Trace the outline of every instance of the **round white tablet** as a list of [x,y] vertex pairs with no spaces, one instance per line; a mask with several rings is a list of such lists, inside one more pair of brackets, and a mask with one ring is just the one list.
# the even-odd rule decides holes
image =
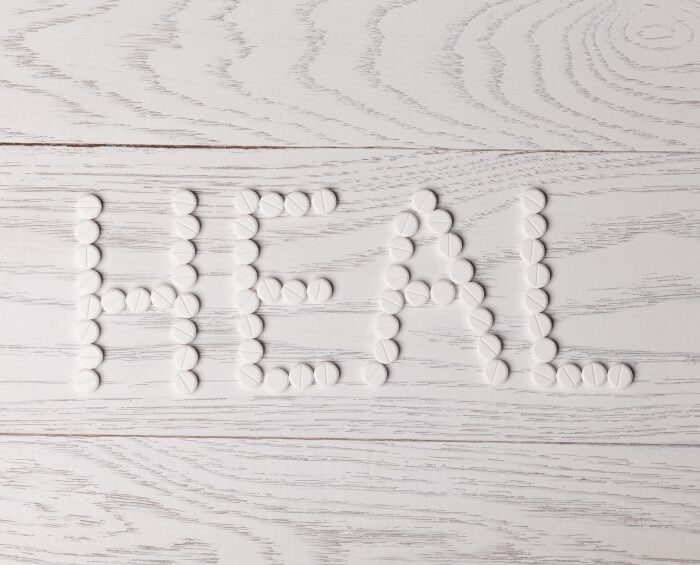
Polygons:
[[260,198],[258,208],[261,215],[267,218],[272,218],[280,216],[284,210],[284,199],[279,193],[273,192],[265,192]]
[[175,300],[173,307],[175,316],[179,318],[192,318],[199,312],[200,306],[199,300],[195,295],[188,293],[179,295]]
[[331,284],[327,279],[321,278],[317,278],[310,281],[307,287],[307,295],[310,302],[314,304],[320,304],[328,302],[332,296],[333,288]]
[[526,217],[522,225],[526,235],[530,238],[540,238],[547,232],[547,224],[545,219],[540,214],[533,214],[526,216]]
[[237,376],[239,384],[246,388],[256,388],[263,382],[263,373],[261,368],[257,365],[251,364],[246,365],[242,365],[238,370]]
[[394,230],[399,236],[408,237],[415,235],[419,227],[419,222],[417,217],[412,212],[405,211],[398,214],[393,223]]
[[314,370],[314,379],[316,383],[322,386],[333,386],[338,382],[340,373],[338,366],[331,362],[325,361],[317,365]]
[[253,313],[259,308],[260,300],[256,292],[251,289],[242,289],[235,296],[235,304],[240,313],[244,315]]
[[526,274],[528,282],[532,288],[542,288],[549,283],[551,276],[549,268],[541,263],[535,263],[527,267]]
[[150,294],[146,289],[139,287],[129,290],[126,296],[126,305],[129,310],[136,313],[142,313],[148,310],[151,305],[151,298]]
[[233,218],[233,229],[235,237],[239,240],[248,240],[252,238],[257,234],[259,227],[258,221],[251,215],[241,215]]
[[91,369],[97,368],[103,362],[103,352],[101,348],[94,344],[84,345],[79,351],[77,358],[79,364],[82,368]]
[[533,345],[533,351],[537,360],[542,363],[548,363],[555,359],[558,351],[557,345],[555,341],[548,337],[544,337],[535,341]]
[[99,389],[100,381],[99,375],[95,371],[87,369],[83,369],[76,374],[73,378],[73,386],[75,391],[81,394],[89,394]]
[[501,384],[507,380],[509,373],[508,365],[502,359],[492,359],[487,362],[484,368],[484,377],[487,382],[493,385]]
[[79,245],[76,250],[76,263],[81,270],[91,269],[97,266],[101,259],[101,254],[99,250],[94,244]]
[[337,207],[337,198],[335,194],[331,189],[324,188],[312,194],[312,205],[316,213],[324,215],[332,212]]
[[446,305],[451,304],[454,300],[456,291],[454,285],[449,281],[443,279],[438,281],[431,286],[430,293],[432,301],[440,305]]
[[101,302],[102,309],[108,314],[117,314],[122,312],[126,306],[126,297],[123,291],[116,289],[109,289],[102,295]]
[[299,217],[303,216],[308,212],[310,205],[309,199],[307,195],[301,192],[296,191],[287,195],[284,201],[285,212],[292,217]]
[[79,295],[83,296],[87,294],[94,294],[100,289],[102,282],[100,274],[94,270],[85,270],[78,273],[76,280],[76,287]]
[[537,339],[546,337],[551,333],[552,327],[552,320],[548,315],[541,313],[535,313],[528,319],[528,329],[531,336]]
[[633,373],[631,368],[624,364],[613,364],[608,371],[608,381],[613,388],[618,390],[626,388],[633,382]]
[[477,346],[479,352],[482,357],[487,360],[495,359],[501,353],[502,347],[502,342],[495,334],[487,333],[479,338]]
[[92,344],[97,340],[100,334],[100,327],[94,320],[80,320],[76,327],[76,336],[79,344],[82,345]]
[[265,388],[271,393],[280,394],[289,388],[289,377],[287,372],[281,368],[276,368],[267,372],[264,377]]
[[197,334],[197,327],[190,319],[180,318],[181,319],[176,319],[172,327],[171,334],[175,342],[182,344],[187,344],[192,342],[195,338]]
[[153,289],[151,295],[151,300],[154,308],[160,310],[167,309],[172,307],[176,298],[176,291],[172,286],[165,284],[160,284]]
[[259,201],[259,196],[254,190],[248,189],[243,189],[234,196],[234,206],[239,214],[251,214],[258,209]]
[[393,237],[389,243],[389,253],[392,258],[397,261],[407,261],[413,255],[414,249],[413,242],[409,239],[404,237]]
[[197,236],[200,230],[200,222],[196,217],[189,215],[177,217],[174,224],[175,230],[175,234],[182,239],[190,240]]
[[95,194],[87,194],[79,199],[77,203],[77,210],[78,216],[82,219],[95,219],[102,212],[102,202]]
[[398,357],[399,351],[398,344],[392,340],[381,340],[375,344],[375,349],[374,351],[376,360],[383,364],[389,364],[394,362]]
[[175,375],[172,382],[177,393],[181,395],[188,395],[194,393],[197,389],[199,385],[199,380],[197,376],[194,372],[187,370],[189,371],[178,371]]
[[77,241],[84,244],[90,244],[95,242],[98,238],[100,234],[100,229],[97,223],[92,220],[81,220],[76,226],[74,232]]
[[297,364],[289,371],[289,383],[295,388],[302,390],[311,386],[314,381],[313,369],[308,364]]
[[546,292],[541,289],[534,288],[526,290],[524,301],[527,310],[531,313],[536,313],[543,312],[547,307],[549,298]]
[[546,204],[546,197],[543,191],[536,188],[531,188],[522,195],[521,201],[527,213],[530,214],[537,213],[543,210]]
[[194,245],[191,241],[182,239],[177,241],[171,246],[170,250],[171,256],[175,265],[180,265],[190,263],[194,258],[196,253],[196,249]]
[[385,272],[385,281],[388,287],[394,290],[401,290],[407,285],[410,279],[410,274],[407,268],[402,265],[393,265]]
[[252,288],[256,283],[258,279],[258,274],[255,268],[250,265],[239,265],[233,269],[233,284],[238,289],[243,289]]
[[292,305],[297,305],[302,303],[306,298],[307,291],[306,286],[302,281],[294,279],[283,284],[282,291],[282,298],[285,304]]
[[175,349],[172,360],[175,367],[178,371],[186,371],[190,370],[196,366],[199,359],[197,351],[195,348],[189,345],[181,345]]
[[376,361],[369,361],[365,364],[364,373],[364,379],[366,384],[372,388],[381,386],[386,382],[388,374],[387,366]]
[[542,388],[552,387],[556,382],[556,370],[551,364],[543,363],[544,364],[539,364],[534,367],[532,375],[534,381],[536,385]]
[[192,191],[186,190],[179,190],[172,196],[172,207],[176,216],[185,216],[193,212],[197,206],[197,197]]
[[258,316],[254,314],[250,314],[244,316],[239,319],[239,329],[241,336],[245,339],[254,339],[260,336],[264,328],[263,320]]
[[442,256],[449,259],[453,259],[459,256],[463,248],[463,242],[461,237],[454,233],[450,232],[440,236],[438,242],[438,248]]
[[472,280],[474,273],[474,269],[472,263],[465,259],[456,259],[450,263],[449,270],[449,276],[455,284],[464,285]]
[[266,304],[270,304],[276,302],[280,299],[282,288],[281,283],[276,278],[266,277],[259,280],[256,286],[256,292],[261,302]]
[[607,370],[604,365],[598,362],[591,362],[584,366],[582,373],[582,380],[587,387],[598,389],[606,385],[607,381]]
[[443,209],[436,209],[428,214],[428,224],[432,232],[438,234],[445,234],[451,229],[453,222],[451,214]]
[[473,281],[465,284],[460,288],[459,295],[463,303],[470,309],[474,309],[484,302],[485,295],[485,291],[482,285]]
[[253,240],[242,240],[236,242],[234,245],[234,259],[237,264],[251,264],[259,257],[259,247]]
[[96,295],[87,295],[80,298],[77,305],[78,316],[82,319],[94,319],[98,317],[102,311],[102,307],[100,301]]
[[412,197],[412,206],[414,210],[421,214],[427,214],[436,209],[438,199],[435,193],[428,189],[423,189],[416,192]]
[[521,256],[530,265],[540,262],[544,258],[545,252],[545,247],[541,240],[537,239],[526,239],[521,246]]
[[192,265],[186,264],[182,264],[174,267],[171,277],[172,282],[179,290],[183,291],[191,289],[197,281],[198,275],[196,270]]
[[494,320],[493,315],[490,310],[479,306],[478,308],[474,309],[469,316],[469,324],[473,331],[478,335],[482,335],[488,331],[493,326]]
[[424,305],[427,303],[430,296],[430,290],[427,284],[422,281],[412,281],[405,287],[404,292],[406,302],[411,306],[416,307]]
[[390,339],[396,336],[400,328],[400,324],[398,318],[390,314],[380,314],[375,321],[375,334],[382,339]]
[[581,369],[577,366],[571,363],[565,363],[557,370],[556,377],[558,382],[565,388],[570,389],[578,387],[580,385],[582,377]]
[[253,364],[258,362],[263,358],[264,350],[262,343],[254,338],[249,340],[244,340],[240,343],[239,350],[239,355],[246,364]]
[[401,311],[404,306],[404,298],[402,294],[395,290],[384,290],[379,297],[379,304],[382,311],[388,314],[395,314]]

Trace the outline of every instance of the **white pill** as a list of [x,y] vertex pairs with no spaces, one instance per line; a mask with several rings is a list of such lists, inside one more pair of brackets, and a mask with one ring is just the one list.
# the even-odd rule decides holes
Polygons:
[[99,376],[94,370],[85,369],[78,372],[73,378],[73,386],[75,391],[81,394],[89,394],[95,391],[99,388],[100,382]]
[[531,336],[537,339],[546,337],[551,333],[552,327],[552,320],[548,315],[541,313],[535,313],[528,319],[528,329]]
[[430,290],[430,294],[432,301],[440,305],[446,305],[451,304],[454,300],[456,291],[454,286],[450,281],[444,280],[440,280],[433,284]]
[[487,308],[479,307],[474,309],[469,316],[469,324],[473,331],[478,335],[482,335],[488,331],[493,326],[494,320],[493,315]]
[[451,214],[443,209],[437,209],[429,213],[428,218],[428,223],[432,232],[438,234],[445,234],[451,229],[453,222]]
[[263,320],[258,316],[254,314],[249,314],[240,318],[239,323],[239,329],[241,336],[245,339],[254,339],[260,336],[264,328]]
[[535,341],[533,345],[533,351],[537,360],[542,363],[548,363],[555,359],[558,349],[556,342],[549,337],[545,337]]
[[263,382],[263,373],[261,368],[258,365],[250,364],[240,366],[237,375],[239,384],[246,388],[256,388]]
[[262,303],[270,304],[278,301],[281,297],[282,285],[276,278],[266,277],[259,280],[256,286],[256,292],[258,297]]
[[292,368],[289,373],[289,383],[295,388],[302,390],[311,386],[314,381],[313,369],[308,364],[299,364]]
[[78,216],[82,219],[94,219],[102,212],[102,202],[96,195],[88,194],[79,199],[77,206],[77,210]]
[[313,194],[312,199],[312,205],[316,213],[324,215],[332,212],[337,207],[337,198],[334,192],[330,189],[324,188]]
[[543,210],[546,204],[546,196],[543,191],[536,188],[531,188],[522,195],[521,201],[527,213],[530,214],[537,213]]
[[509,373],[508,365],[500,359],[492,359],[487,362],[484,368],[484,377],[487,382],[493,385],[501,384],[507,380]]
[[438,248],[440,252],[445,258],[454,259],[462,252],[463,244],[461,237],[454,233],[450,232],[439,237],[438,244]]
[[174,266],[171,278],[172,282],[179,290],[183,291],[191,289],[197,281],[198,277],[198,274],[196,270],[192,265],[186,264]]
[[316,383],[322,386],[333,386],[338,382],[340,373],[338,367],[334,363],[325,361],[317,365],[314,370],[314,379]]
[[178,371],[175,375],[172,382],[177,393],[184,396],[194,393],[197,389],[199,385],[199,380],[197,376],[194,372],[188,370],[186,371]]
[[613,388],[618,390],[627,388],[633,382],[633,373],[631,368],[624,364],[614,364],[609,368],[607,376],[608,376],[608,381]]
[[477,349],[482,357],[487,360],[495,359],[501,353],[502,347],[502,342],[498,337],[490,333],[486,333],[478,339]]
[[177,217],[178,216],[185,216],[193,212],[197,206],[197,197],[192,191],[186,190],[179,190],[172,196],[172,207]]
[[161,284],[154,288],[151,293],[151,300],[154,308],[160,310],[167,309],[172,307],[176,298],[176,292],[174,288],[166,284]]
[[265,192],[262,197],[260,197],[258,208],[261,215],[267,218],[272,218],[280,216],[284,209],[284,200],[282,196],[275,192]]
[[414,281],[405,286],[404,293],[406,302],[411,306],[416,307],[424,305],[428,302],[430,295],[430,290],[427,284],[422,281]]
[[102,311],[102,307],[100,301],[96,295],[87,295],[80,298],[77,305],[78,315],[80,319],[94,319],[98,317]]
[[533,288],[542,288],[549,283],[551,276],[549,268],[541,263],[537,263],[527,267],[526,274],[528,282]]
[[333,288],[331,284],[327,279],[321,278],[317,278],[310,281],[307,287],[307,297],[311,303],[318,304],[326,303],[331,297],[333,292]]
[[78,273],[76,280],[76,285],[78,293],[81,297],[87,294],[94,294],[100,289],[102,282],[100,274],[94,270],[85,270]]
[[580,385],[582,377],[581,369],[577,366],[571,363],[565,363],[557,370],[556,377],[559,384],[568,389],[576,388]]
[[171,256],[175,265],[180,265],[190,263],[194,258],[196,253],[196,249],[193,243],[188,240],[178,240],[171,246],[170,250]]
[[258,274],[255,268],[250,265],[239,265],[233,269],[233,284],[238,289],[243,289],[252,288],[256,283],[258,279]]
[[401,290],[407,285],[410,279],[410,274],[407,268],[402,265],[393,265],[385,272],[385,281],[388,287],[394,290]]
[[180,239],[190,240],[197,236],[200,230],[200,222],[196,217],[189,215],[176,218],[174,225],[175,227],[175,233]]
[[390,314],[380,314],[375,321],[375,334],[382,339],[390,339],[396,336],[400,328],[400,324],[398,318]]
[[233,229],[235,237],[239,240],[248,240],[252,238],[257,234],[259,227],[258,221],[252,215],[242,215],[234,218],[233,223]]
[[395,314],[401,311],[404,306],[404,298],[402,294],[395,290],[384,290],[379,297],[379,304],[382,311],[388,314]]
[[437,203],[437,197],[433,191],[427,189],[423,189],[416,192],[412,197],[412,206],[414,210],[421,214],[427,214],[435,210]]
[[302,281],[294,279],[283,284],[282,291],[282,298],[285,304],[292,305],[297,305],[302,303],[306,298],[307,291],[306,286]]
[[285,212],[292,217],[299,217],[303,216],[308,212],[310,205],[309,199],[307,195],[301,192],[296,191],[287,195],[284,201]]
[[414,245],[410,239],[403,237],[394,237],[389,243],[389,253],[392,258],[397,261],[406,261],[412,257],[414,250]]
[[532,373],[533,379],[536,385],[542,388],[552,387],[556,382],[556,370],[551,364],[543,363],[535,366]]
[[522,225],[526,235],[530,238],[540,238],[547,232],[547,224],[545,219],[540,214],[533,214],[526,216],[526,217]]
[[582,379],[585,385],[588,387],[597,389],[603,387],[607,382],[607,371],[604,365],[598,362],[591,362],[584,366],[582,373]]
[[263,358],[264,350],[262,343],[255,339],[242,340],[239,347],[239,355],[246,364],[254,364],[258,362]]
[[108,314],[117,314],[122,312],[126,306],[126,297],[123,291],[116,289],[110,289],[102,295],[101,304],[102,309]]
[[408,237],[415,235],[419,227],[419,222],[417,217],[412,212],[405,211],[398,214],[393,223],[394,230],[399,236]]
[[260,200],[258,194],[253,190],[249,189],[245,189],[238,192],[234,197],[234,206],[239,214],[251,214],[258,209],[259,201]]
[[194,317],[199,312],[200,306],[199,300],[195,295],[188,293],[179,295],[175,300],[173,307],[175,316],[179,318],[186,318],[188,319]]
[[101,259],[101,254],[99,250],[94,244],[79,245],[76,250],[76,263],[81,270],[91,269],[98,265]]
[[176,348],[172,358],[173,364],[178,371],[187,371],[193,369],[197,364],[199,359],[197,351],[195,348],[189,345],[181,345]]
[[236,242],[234,245],[234,258],[237,264],[251,264],[259,257],[259,247],[253,240],[242,240]]
[[79,350],[77,358],[79,364],[82,368],[91,369],[97,368],[103,362],[103,352],[101,348],[94,344],[89,344],[84,346]]
[[524,302],[527,309],[530,313],[537,313],[542,312],[548,307],[549,298],[546,292],[541,289],[534,288],[526,290]]
[[521,256],[530,265],[540,262],[544,258],[545,252],[545,247],[541,240],[537,239],[526,239],[521,246]]
[[253,313],[259,308],[260,300],[256,292],[250,289],[243,289],[236,294],[235,299],[236,308],[238,309],[240,313],[244,315]]
[[74,233],[78,242],[85,244],[90,244],[95,242],[98,238],[100,234],[100,229],[97,223],[92,220],[83,220],[76,225]]
[[176,319],[172,327],[171,334],[175,342],[182,344],[187,344],[192,342],[195,338],[197,334],[197,327],[191,320],[184,318]]
[[149,292],[143,288],[138,287],[129,291],[128,292],[126,298],[126,305],[129,310],[136,313],[142,313],[148,310],[151,305],[151,297]]
[[449,276],[455,284],[464,285],[472,280],[474,273],[474,269],[472,263],[465,259],[456,259],[450,263],[449,270]]
[[265,374],[264,379],[265,386],[268,391],[272,393],[279,394],[288,389],[289,385],[289,377],[287,372],[281,368],[275,368]]
[[459,292],[460,298],[465,305],[470,309],[474,309],[484,302],[485,294],[485,290],[481,284],[474,282],[468,282],[461,287]]
[[76,336],[79,344],[82,345],[92,344],[97,340],[100,334],[100,327],[94,320],[80,320],[76,327]]
[[376,343],[374,353],[377,361],[383,364],[389,364],[394,362],[398,358],[399,350],[398,345],[395,341],[386,339],[388,340],[381,340]]
[[387,366],[376,361],[369,361],[365,364],[364,371],[364,380],[367,385],[373,388],[381,386],[386,382],[388,375],[388,371]]

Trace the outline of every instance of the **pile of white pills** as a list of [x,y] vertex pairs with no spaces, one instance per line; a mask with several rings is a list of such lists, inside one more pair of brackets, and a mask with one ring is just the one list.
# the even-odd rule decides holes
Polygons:
[[550,336],[553,325],[551,318],[544,312],[549,302],[549,297],[544,289],[551,279],[551,273],[548,267],[542,263],[546,250],[541,240],[547,230],[547,221],[541,214],[546,205],[547,199],[543,191],[533,187],[524,193],[521,200],[525,213],[523,228],[526,238],[521,245],[521,255],[526,264],[526,277],[529,289],[525,292],[524,304],[529,316],[527,327],[533,342],[533,352],[536,362],[531,376],[536,385],[543,388],[552,386],[558,383],[563,389],[574,389],[582,383],[588,387],[596,389],[609,385],[616,389],[626,388],[633,380],[632,370],[626,365],[616,364],[607,369],[601,362],[592,362],[580,369],[576,364],[567,362],[556,368],[552,365],[558,354],[558,345]]

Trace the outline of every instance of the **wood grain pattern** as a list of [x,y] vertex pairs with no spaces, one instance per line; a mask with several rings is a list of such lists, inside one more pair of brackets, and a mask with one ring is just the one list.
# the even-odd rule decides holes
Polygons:
[[541,1],[390,0],[265,2],[258,0],[123,2],[80,0],[56,3],[34,0],[0,4],[0,109],[0,141],[201,145],[390,146],[518,149],[699,149],[700,104],[700,5],[692,0],[658,2],[593,0]]
[[[5,148],[0,151],[0,320],[0,366],[0,419],[4,432],[92,433],[221,436],[327,437],[685,443],[698,444],[700,383],[697,378],[700,356],[697,320],[700,316],[700,191],[697,184],[700,155],[676,153],[624,154],[508,153],[443,151],[313,150],[256,151],[135,149]],[[74,209],[77,194],[93,190],[104,199],[101,270],[107,287],[150,286],[169,277],[171,229],[170,194],[181,187],[197,190],[203,230],[197,240],[202,310],[198,317],[201,389],[192,397],[180,398],[171,391],[170,315],[160,312],[104,318],[102,339],[107,359],[101,369],[104,385],[92,398],[77,398],[68,382],[75,370]],[[495,332],[503,338],[512,378],[502,387],[486,386],[464,309],[431,307],[402,312],[401,359],[393,366],[389,384],[375,392],[361,382],[361,369],[373,350],[372,323],[382,279],[391,220],[418,186],[434,186],[451,213],[489,296],[486,304],[496,315]],[[262,221],[260,270],[284,278],[327,275],[337,288],[333,301],[325,306],[264,307],[266,369],[299,361],[338,360],[343,374],[338,386],[271,398],[262,390],[250,395],[235,383],[239,339],[232,296],[233,196],[242,185],[285,192],[334,186],[341,202],[335,214],[327,217],[284,218]],[[635,369],[637,382],[624,394],[535,389],[528,374],[533,362],[521,299],[526,284],[519,252],[522,190],[537,183],[549,193],[548,263],[553,269],[551,313],[564,360],[628,361]],[[412,268],[417,279],[436,280],[445,269],[422,236]]]

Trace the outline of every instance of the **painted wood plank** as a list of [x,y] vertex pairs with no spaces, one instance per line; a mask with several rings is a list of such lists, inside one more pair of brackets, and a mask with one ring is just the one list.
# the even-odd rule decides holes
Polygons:
[[[0,367],[0,420],[4,432],[42,432],[242,436],[393,438],[681,443],[699,443],[700,276],[700,155],[675,153],[511,153],[410,150],[290,150],[268,151],[36,148],[0,149]],[[402,351],[385,387],[375,391],[363,384],[362,369],[374,349],[372,327],[384,271],[390,262],[386,252],[392,218],[406,206],[415,187],[433,186],[466,242],[465,253],[476,265],[476,279],[484,284],[512,377],[499,388],[486,385],[464,307],[404,309],[398,341]],[[196,291],[203,306],[197,317],[200,389],[189,398],[173,393],[171,317],[164,311],[103,317],[100,343],[107,354],[100,371],[104,385],[92,396],[79,397],[69,383],[76,370],[75,201],[85,191],[98,193],[104,201],[101,269],[106,287],[130,288],[168,280],[171,268],[168,249],[173,240],[170,195],[182,187],[198,191],[202,226],[195,264],[201,275]],[[237,384],[239,334],[233,298],[233,198],[244,185],[283,192],[334,187],[341,202],[333,215],[261,220],[259,270],[281,278],[327,276],[337,288],[333,300],[325,306],[263,307],[266,370],[303,361],[335,360],[343,371],[338,386],[273,396],[260,389],[251,394]],[[548,288],[561,360],[627,362],[635,369],[636,382],[624,392],[535,388],[529,373],[534,363],[522,300],[526,282],[518,248],[522,239],[520,194],[535,183],[549,192],[547,262],[555,276]],[[417,257],[409,264],[416,278],[434,282],[447,270],[425,235],[419,235]]]
[[599,0],[535,1],[394,0],[262,2],[258,0],[226,1],[97,2],[86,0],[58,3],[33,0],[0,4],[0,142],[33,142],[335,146],[391,146],[516,149],[698,149],[700,70],[700,7],[692,0],[671,0],[661,3]]

